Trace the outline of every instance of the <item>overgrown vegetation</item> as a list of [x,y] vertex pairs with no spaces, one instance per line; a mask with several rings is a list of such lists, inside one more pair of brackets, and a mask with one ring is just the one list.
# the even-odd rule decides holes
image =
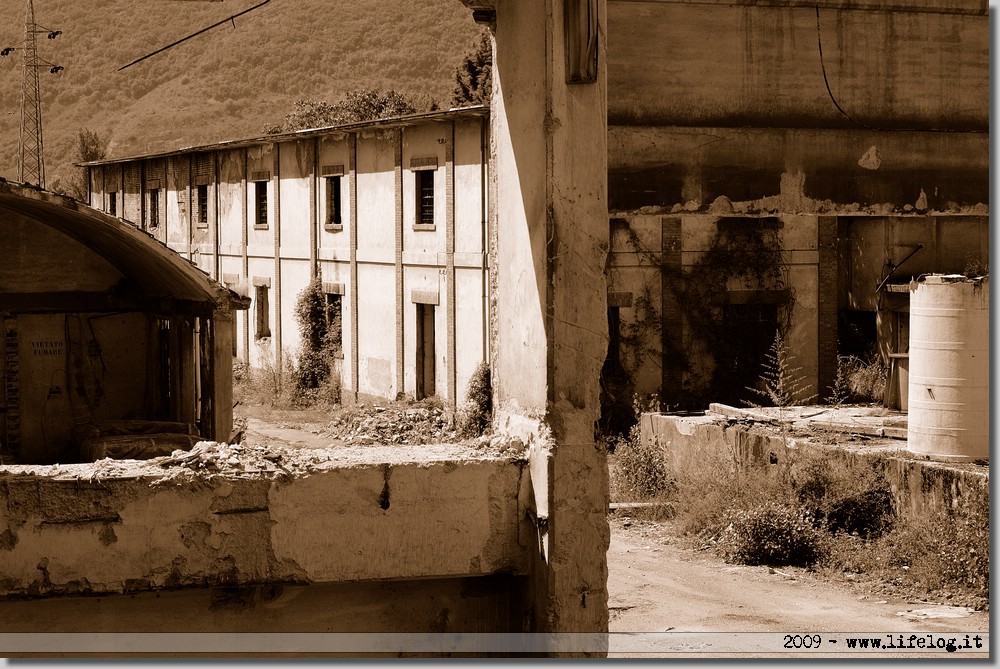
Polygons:
[[317,276],[298,294],[294,314],[299,327],[301,350],[291,375],[294,390],[292,400],[294,404],[309,405],[319,401],[329,404],[340,403],[340,379],[338,374],[332,373],[333,367],[342,348],[340,302],[329,302],[323,290],[321,277]]
[[887,366],[882,360],[877,350],[873,350],[863,358],[856,356],[839,356],[836,379],[828,403],[835,404],[848,402],[863,403],[882,403],[889,371]]
[[640,438],[640,425],[634,425],[625,437],[613,437],[609,445],[611,473],[610,480],[612,501],[664,501],[674,489],[674,482],[667,468],[663,450],[654,444],[644,443]]
[[464,437],[475,437],[483,435],[490,429],[492,418],[492,397],[491,374],[489,365],[484,362],[478,365],[470,378],[465,401],[459,413],[457,424],[458,430]]
[[726,525],[719,542],[721,551],[729,561],[750,565],[781,565],[809,566],[819,559],[821,552],[821,535],[812,516],[802,506],[774,503],[767,503],[746,509],[734,509],[725,514]]
[[473,49],[465,55],[461,63],[455,72],[455,87],[452,94],[452,104],[457,107],[473,105],[489,104],[492,92],[492,42],[488,29],[483,29],[480,34]]
[[762,370],[756,384],[746,388],[764,400],[762,404],[747,401],[746,403],[755,406],[772,406],[782,408],[811,401],[816,395],[806,396],[805,392],[807,388],[806,381],[800,367],[793,365],[793,357],[782,331],[778,330],[762,364]]
[[266,134],[277,134],[306,129],[368,121],[411,114],[418,111],[414,104],[404,95],[395,90],[381,91],[373,89],[362,89],[349,92],[342,98],[333,104],[321,100],[301,99],[294,103],[292,111],[285,115],[280,123],[266,123],[262,131]]
[[989,492],[987,483],[965,492],[961,500],[917,525],[901,519],[894,507],[894,501],[880,461],[839,453],[800,453],[788,462],[771,465],[748,465],[738,462],[735,454],[699,453],[696,459],[667,458],[667,451],[655,444],[641,444],[636,430],[618,443],[609,459],[612,501],[664,500],[670,505],[674,527],[704,548],[712,548],[729,561],[746,564],[789,565],[809,567],[831,576],[865,577],[877,587],[932,595],[979,608],[989,605]]

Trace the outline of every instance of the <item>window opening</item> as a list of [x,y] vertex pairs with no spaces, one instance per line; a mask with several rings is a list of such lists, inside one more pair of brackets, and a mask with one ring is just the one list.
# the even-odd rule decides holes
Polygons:
[[341,176],[329,176],[325,178],[326,212],[326,226],[342,226],[341,189]]
[[255,339],[259,340],[271,336],[269,325],[269,317],[268,286],[255,286],[256,325]]
[[417,215],[417,224],[422,225],[434,225],[434,170],[420,170],[415,173],[416,177]]
[[254,187],[255,209],[255,227],[262,228],[266,228],[268,224],[268,217],[267,188],[268,182],[264,181],[254,181]]
[[200,227],[208,227],[208,187],[205,183],[197,186],[198,223]]

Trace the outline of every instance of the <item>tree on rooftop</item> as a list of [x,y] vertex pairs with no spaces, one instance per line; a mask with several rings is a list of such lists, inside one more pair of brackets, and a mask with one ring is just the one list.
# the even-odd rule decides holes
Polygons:
[[457,107],[489,103],[492,91],[492,45],[489,31],[485,29],[481,32],[475,47],[465,55],[464,59],[454,73],[456,84],[452,96],[452,104]]
[[[102,159],[106,157],[105,143],[96,132],[86,128],[81,128],[77,134],[75,162],[81,163]],[[52,191],[68,195],[82,202],[86,202],[89,194],[88,179],[88,170],[84,167],[77,167],[75,171],[75,175],[68,185],[60,179],[56,179],[50,186]]]
[[265,125],[263,130],[265,134],[276,134],[306,129],[368,121],[411,114],[417,111],[414,104],[403,94],[391,89],[383,92],[375,89],[364,89],[350,92],[337,102],[332,104],[321,100],[302,99],[295,102],[292,110],[277,124],[270,123]]

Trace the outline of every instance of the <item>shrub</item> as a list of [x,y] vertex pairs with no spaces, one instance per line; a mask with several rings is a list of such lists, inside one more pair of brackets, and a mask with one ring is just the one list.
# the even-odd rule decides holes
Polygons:
[[635,425],[631,429],[627,437],[612,438],[611,443],[613,453],[610,459],[611,468],[610,475],[611,496],[614,501],[645,501],[661,498],[674,489],[674,483],[668,469],[663,449],[656,444],[644,444],[641,439],[639,426]]
[[989,598],[989,495],[988,486],[984,484],[973,489],[964,497],[956,509],[939,515],[935,520],[932,532],[935,540],[935,552],[940,564],[941,576],[948,582],[983,598]]
[[300,332],[302,347],[291,373],[294,388],[291,401],[296,405],[307,406],[319,400],[337,404],[340,400],[340,381],[336,374],[331,373],[334,356],[340,349],[340,341],[335,339],[339,326],[340,312],[327,303],[320,276],[316,276],[298,295],[294,313]]
[[729,561],[751,565],[775,565],[810,566],[821,557],[821,532],[815,528],[815,519],[803,508],[786,504],[766,503],[750,508],[732,512],[727,516],[728,524],[720,540],[720,546]]
[[492,419],[492,398],[491,375],[489,366],[484,362],[478,365],[470,378],[465,402],[459,416],[458,425],[459,432],[465,437],[475,437],[484,434],[490,428]]
[[880,536],[892,527],[895,515],[890,487],[883,475],[872,465],[865,463],[849,463],[840,457],[805,455],[791,466],[791,478],[795,499],[832,533],[844,532],[858,535],[866,539]]

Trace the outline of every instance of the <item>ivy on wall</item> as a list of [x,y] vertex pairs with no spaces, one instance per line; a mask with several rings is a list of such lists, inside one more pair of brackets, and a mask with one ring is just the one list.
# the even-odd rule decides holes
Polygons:
[[[614,219],[612,232],[647,263],[664,275],[663,287],[680,308],[684,337],[664,339],[662,312],[650,279],[635,291],[629,318],[620,323],[620,360],[605,365],[602,375],[602,413],[620,413],[630,408],[641,368],[652,363],[659,371],[667,360],[680,377],[658,392],[664,409],[704,409],[711,401],[739,405],[753,398],[752,388],[759,384],[766,355],[777,333],[786,335],[794,297],[785,280],[787,265],[781,247],[779,218],[743,218],[727,217],[717,220],[715,233],[697,263],[679,269],[665,265],[660,254],[647,249],[627,219]],[[601,422],[615,422],[604,416]]]

